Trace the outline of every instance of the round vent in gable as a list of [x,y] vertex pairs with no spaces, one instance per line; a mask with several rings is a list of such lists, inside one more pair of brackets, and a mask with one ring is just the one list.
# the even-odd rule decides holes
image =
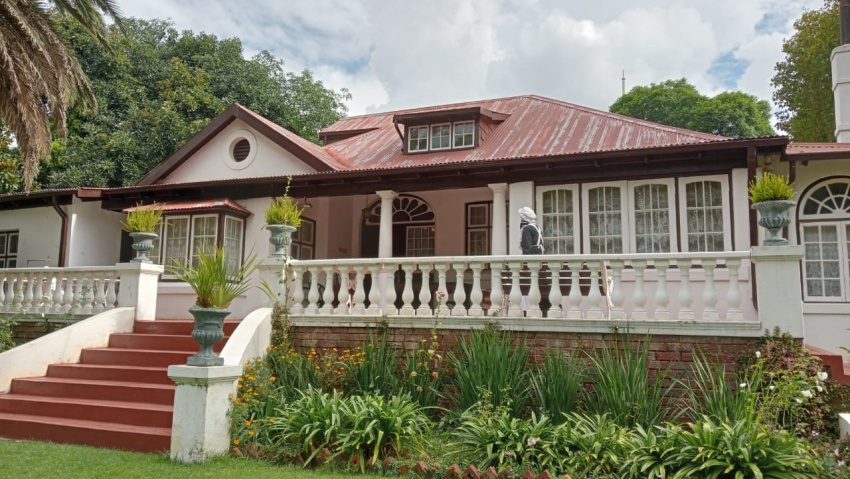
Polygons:
[[233,160],[237,162],[241,162],[245,160],[249,155],[251,150],[251,144],[247,139],[243,138],[236,142],[231,153]]
[[230,133],[226,138],[226,142],[227,148],[221,152],[224,161],[228,168],[232,170],[242,170],[248,167],[256,157],[258,148],[257,141],[253,133],[244,129],[238,129]]

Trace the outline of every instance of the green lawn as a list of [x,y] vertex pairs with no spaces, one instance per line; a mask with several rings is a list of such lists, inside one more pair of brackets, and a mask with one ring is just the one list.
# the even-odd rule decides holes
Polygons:
[[52,479],[114,479],[149,478],[166,479],[170,478],[183,479],[208,478],[225,479],[230,478],[273,479],[363,479],[379,477],[372,475],[363,475],[329,471],[315,471],[289,466],[276,466],[248,459],[219,457],[199,465],[185,465],[172,462],[165,454],[143,454],[78,446],[62,445],[39,442],[4,440],[0,439],[0,477],[19,479],[25,478]]

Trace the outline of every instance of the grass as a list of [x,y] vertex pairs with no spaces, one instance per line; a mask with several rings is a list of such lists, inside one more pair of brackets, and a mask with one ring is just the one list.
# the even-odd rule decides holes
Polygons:
[[78,446],[26,441],[0,440],[0,463],[3,477],[19,479],[29,478],[98,479],[131,478],[186,479],[214,478],[289,479],[333,479],[372,478],[380,476],[323,470],[307,470],[294,466],[279,466],[244,458],[216,457],[202,464],[188,465],[172,462],[166,454],[145,454]]

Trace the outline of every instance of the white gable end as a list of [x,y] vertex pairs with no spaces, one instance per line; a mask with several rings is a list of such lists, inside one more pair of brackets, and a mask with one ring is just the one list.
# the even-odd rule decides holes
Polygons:
[[271,176],[284,176],[315,172],[315,170],[288,151],[275,143],[241,120],[236,119],[170,174],[156,183],[180,183]]

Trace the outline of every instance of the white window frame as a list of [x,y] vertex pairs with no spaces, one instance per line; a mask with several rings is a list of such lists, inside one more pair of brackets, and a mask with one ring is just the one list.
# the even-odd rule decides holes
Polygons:
[[[172,216],[163,217],[163,224],[161,228],[160,238],[158,240],[158,251],[157,258],[160,263],[167,267],[171,265],[171,260],[177,258],[168,258],[168,263],[164,256],[167,249],[167,242],[169,238],[168,234],[168,226],[172,225],[174,220],[186,220],[188,224],[187,233],[187,244],[190,244],[192,240],[192,215],[174,215]],[[188,257],[188,250],[184,250],[182,254],[182,263],[187,265]],[[164,276],[173,278],[175,276],[166,274]]]
[[[18,266],[17,262],[20,249],[20,237],[19,230],[13,230],[11,231],[5,231],[0,233],[0,237],[5,238],[3,245],[2,251],[0,251],[0,268],[17,268]],[[10,251],[13,237],[17,238],[16,244],[14,253]],[[15,264],[11,266],[8,264],[13,261]]]
[[[563,185],[540,187],[536,188],[536,204],[538,216],[538,221],[541,232],[545,230],[545,223],[546,219],[543,210],[543,196],[545,192],[556,190],[567,190],[572,193],[573,203],[572,219],[573,235],[573,248],[574,254],[578,254],[581,250],[579,241],[581,234],[580,223],[582,220],[582,212],[580,207],[581,203],[579,195],[579,186],[576,184]],[[544,254],[566,254],[545,249]],[[544,234],[544,243],[546,238]]]
[[213,245],[217,246],[219,214],[200,214],[198,215],[191,215],[190,226],[190,246],[188,254],[189,261],[192,262],[195,256],[196,246],[195,244],[197,236],[195,233],[195,221],[202,218],[213,218],[215,227],[212,235],[213,241]]
[[842,221],[838,220],[826,221],[811,221],[800,224],[801,244],[806,245],[804,238],[804,228],[815,226],[823,227],[824,226],[836,228],[837,236],[839,273],[840,287],[842,292],[841,296],[809,296],[808,289],[806,267],[808,261],[805,255],[802,260],[802,289],[804,296],[804,301],[809,302],[820,302],[829,303],[846,302],[850,296],[847,291],[848,261],[848,236],[846,232],[848,225],[850,225],[850,219]]
[[[452,132],[452,138],[451,145],[452,149],[458,149],[473,148],[475,145],[475,138],[476,134],[475,121],[473,120],[469,120],[465,121],[459,121],[453,123]],[[471,133],[469,133],[471,139],[469,144],[465,143],[459,146],[456,146],[455,141],[457,137],[457,128],[462,125],[471,125]],[[464,133],[461,135],[465,136],[468,134]]]
[[663,185],[667,187],[668,191],[669,242],[670,244],[670,252],[678,252],[677,236],[676,192],[674,179],[670,178],[662,178],[627,182],[627,198],[629,225],[628,233],[629,235],[629,251],[637,254],[636,227],[636,212],[634,198],[634,192],[637,187],[648,185]]
[[[407,128],[407,144],[408,152],[412,153],[429,151],[430,143],[430,125],[421,125],[419,126],[411,126]],[[413,149],[412,146],[414,139],[412,135],[413,130],[425,130],[425,144],[424,148]],[[421,137],[417,137],[415,140],[417,144],[421,139]]]
[[723,238],[724,244],[721,251],[730,251],[732,243],[732,234],[729,192],[729,180],[727,175],[709,175],[707,176],[698,176],[682,178],[678,179],[679,203],[679,218],[681,219],[680,238],[682,248],[682,252],[690,252],[688,243],[687,198],[687,185],[692,183],[714,181],[720,183],[721,187],[723,228]]
[[621,242],[623,253],[629,253],[629,242],[625,236],[630,231],[630,225],[628,207],[628,200],[627,196],[629,192],[626,181],[619,181],[615,182],[607,182],[582,184],[581,192],[582,206],[581,217],[582,215],[582,238],[583,252],[587,254],[622,254],[620,253],[590,253],[590,236],[589,219],[590,215],[589,206],[589,193],[591,189],[602,187],[612,188],[613,187],[620,188]]
[[[429,142],[430,150],[435,151],[447,150],[451,150],[453,145],[453,129],[451,123],[438,123],[429,125]],[[448,127],[448,145],[445,147],[438,147],[434,146],[433,142],[435,137],[434,133],[434,129],[439,127]]]
[[[407,225],[405,233],[405,257],[420,257],[434,256],[436,244],[436,237],[433,225]],[[414,255],[413,255],[409,246],[411,239],[415,240],[418,239],[426,239],[424,238],[430,239],[433,245],[429,254],[418,252]],[[427,231],[428,234],[419,238],[411,237],[412,231]]]
[[[465,251],[467,255],[474,255],[471,246],[471,238],[474,233],[484,233],[485,239],[485,252],[479,255],[490,255],[492,252],[492,212],[493,202],[475,202],[466,204],[466,215],[465,224],[466,236]],[[471,218],[471,209],[484,209],[485,215],[485,220],[483,224],[473,224]]]
[[[308,218],[302,218],[302,225],[293,233],[292,237],[291,254],[293,259],[310,260],[315,258],[316,236],[316,221]],[[309,226],[312,230],[312,234],[310,238],[305,239],[303,234],[305,226]],[[310,254],[304,254],[305,250]]]
[[237,260],[235,264],[235,271],[230,271],[229,274],[235,274],[241,267],[243,263],[244,245],[244,238],[245,224],[244,219],[225,214],[222,218],[222,225],[223,229],[221,237],[222,238],[222,242],[221,246],[224,252],[227,253],[226,243],[228,239],[227,234],[227,229],[228,221],[235,221],[239,226],[239,234],[237,238],[234,238],[238,241],[238,245],[237,252],[238,250]]

